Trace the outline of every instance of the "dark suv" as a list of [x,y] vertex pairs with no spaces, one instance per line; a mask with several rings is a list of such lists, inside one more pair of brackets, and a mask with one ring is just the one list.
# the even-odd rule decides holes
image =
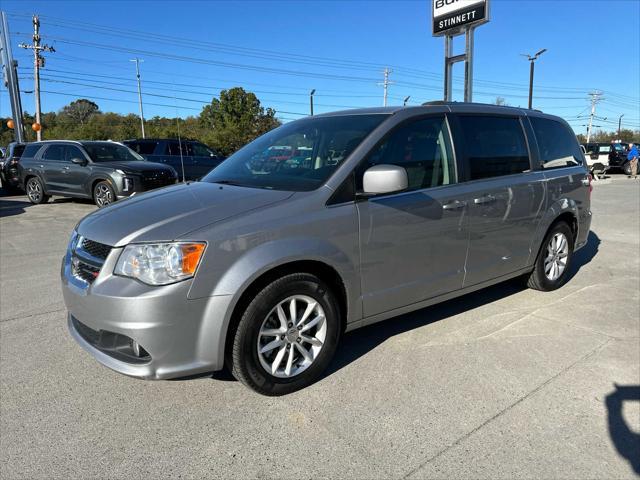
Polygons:
[[13,192],[19,190],[20,181],[19,177],[18,162],[26,146],[24,143],[12,142],[8,146],[3,157],[0,160],[0,180],[3,188],[10,192]]
[[186,181],[191,180],[199,180],[222,162],[223,158],[209,147],[197,141],[189,140],[161,139],[135,139],[122,142],[147,160],[167,164],[174,168],[178,172],[180,180]]
[[35,204],[44,203],[52,195],[93,199],[98,207],[103,207],[117,200],[138,193],[177,183],[177,172],[169,166],[147,161],[127,147],[120,143],[105,141],[47,141],[28,144],[25,149],[19,162],[20,180],[30,201]]

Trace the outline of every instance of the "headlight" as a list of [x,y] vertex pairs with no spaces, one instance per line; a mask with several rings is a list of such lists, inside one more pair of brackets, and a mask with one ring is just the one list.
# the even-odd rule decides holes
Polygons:
[[68,246],[68,251],[71,252],[74,250],[78,241],[79,236],[76,230],[74,229],[71,235],[71,237]]
[[121,254],[114,270],[114,274],[137,279],[149,285],[164,285],[174,283],[192,277],[196,270],[205,249],[206,244],[201,242],[172,242],[170,243],[142,244],[127,245]]

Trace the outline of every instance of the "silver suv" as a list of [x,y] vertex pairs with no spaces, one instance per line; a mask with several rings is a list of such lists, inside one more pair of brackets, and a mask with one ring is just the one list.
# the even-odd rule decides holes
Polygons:
[[74,230],[62,266],[62,284],[71,334],[82,347],[103,364],[126,375],[150,379],[164,379],[229,368],[237,379],[261,394],[278,395],[292,392],[317,380],[330,363],[343,332],[403,314],[519,276],[525,276],[531,288],[546,291],[560,287],[568,280],[573,252],[586,244],[590,223],[590,181],[576,137],[564,120],[535,111],[476,104],[434,103],[420,107],[364,109],[315,116],[288,123],[245,146],[199,182],[176,185],[120,201],[85,217]]

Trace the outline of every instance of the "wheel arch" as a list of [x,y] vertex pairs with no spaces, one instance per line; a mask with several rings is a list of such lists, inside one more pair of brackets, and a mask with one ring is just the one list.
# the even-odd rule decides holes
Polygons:
[[550,229],[560,222],[564,222],[568,224],[571,229],[573,235],[574,247],[578,239],[579,230],[578,209],[574,200],[565,198],[557,201],[547,211],[541,223],[541,228],[539,228],[531,249],[528,263],[533,265],[536,260],[541,248],[543,247],[542,243]]
[[247,285],[239,295],[235,303],[230,306],[231,312],[224,336],[224,354],[225,364],[228,364],[234,336],[244,310],[259,291],[275,280],[292,273],[307,273],[316,276],[330,287],[337,300],[340,315],[341,331],[346,329],[349,307],[347,288],[341,275],[334,267],[325,262],[317,260],[293,260],[272,267],[262,272]]

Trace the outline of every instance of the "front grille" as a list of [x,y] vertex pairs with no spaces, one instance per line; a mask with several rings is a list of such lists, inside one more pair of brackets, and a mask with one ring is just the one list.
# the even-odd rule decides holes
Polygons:
[[83,250],[84,250],[92,256],[102,260],[106,259],[112,247],[101,243],[90,240],[85,238],[82,242],[81,246]]
[[77,257],[76,256],[73,260],[72,266],[74,275],[79,278],[90,284],[96,279],[100,271],[100,268],[86,263]]
[[142,187],[145,191],[171,185],[176,183],[176,178],[172,171],[159,171],[158,172],[144,173],[141,178]]

